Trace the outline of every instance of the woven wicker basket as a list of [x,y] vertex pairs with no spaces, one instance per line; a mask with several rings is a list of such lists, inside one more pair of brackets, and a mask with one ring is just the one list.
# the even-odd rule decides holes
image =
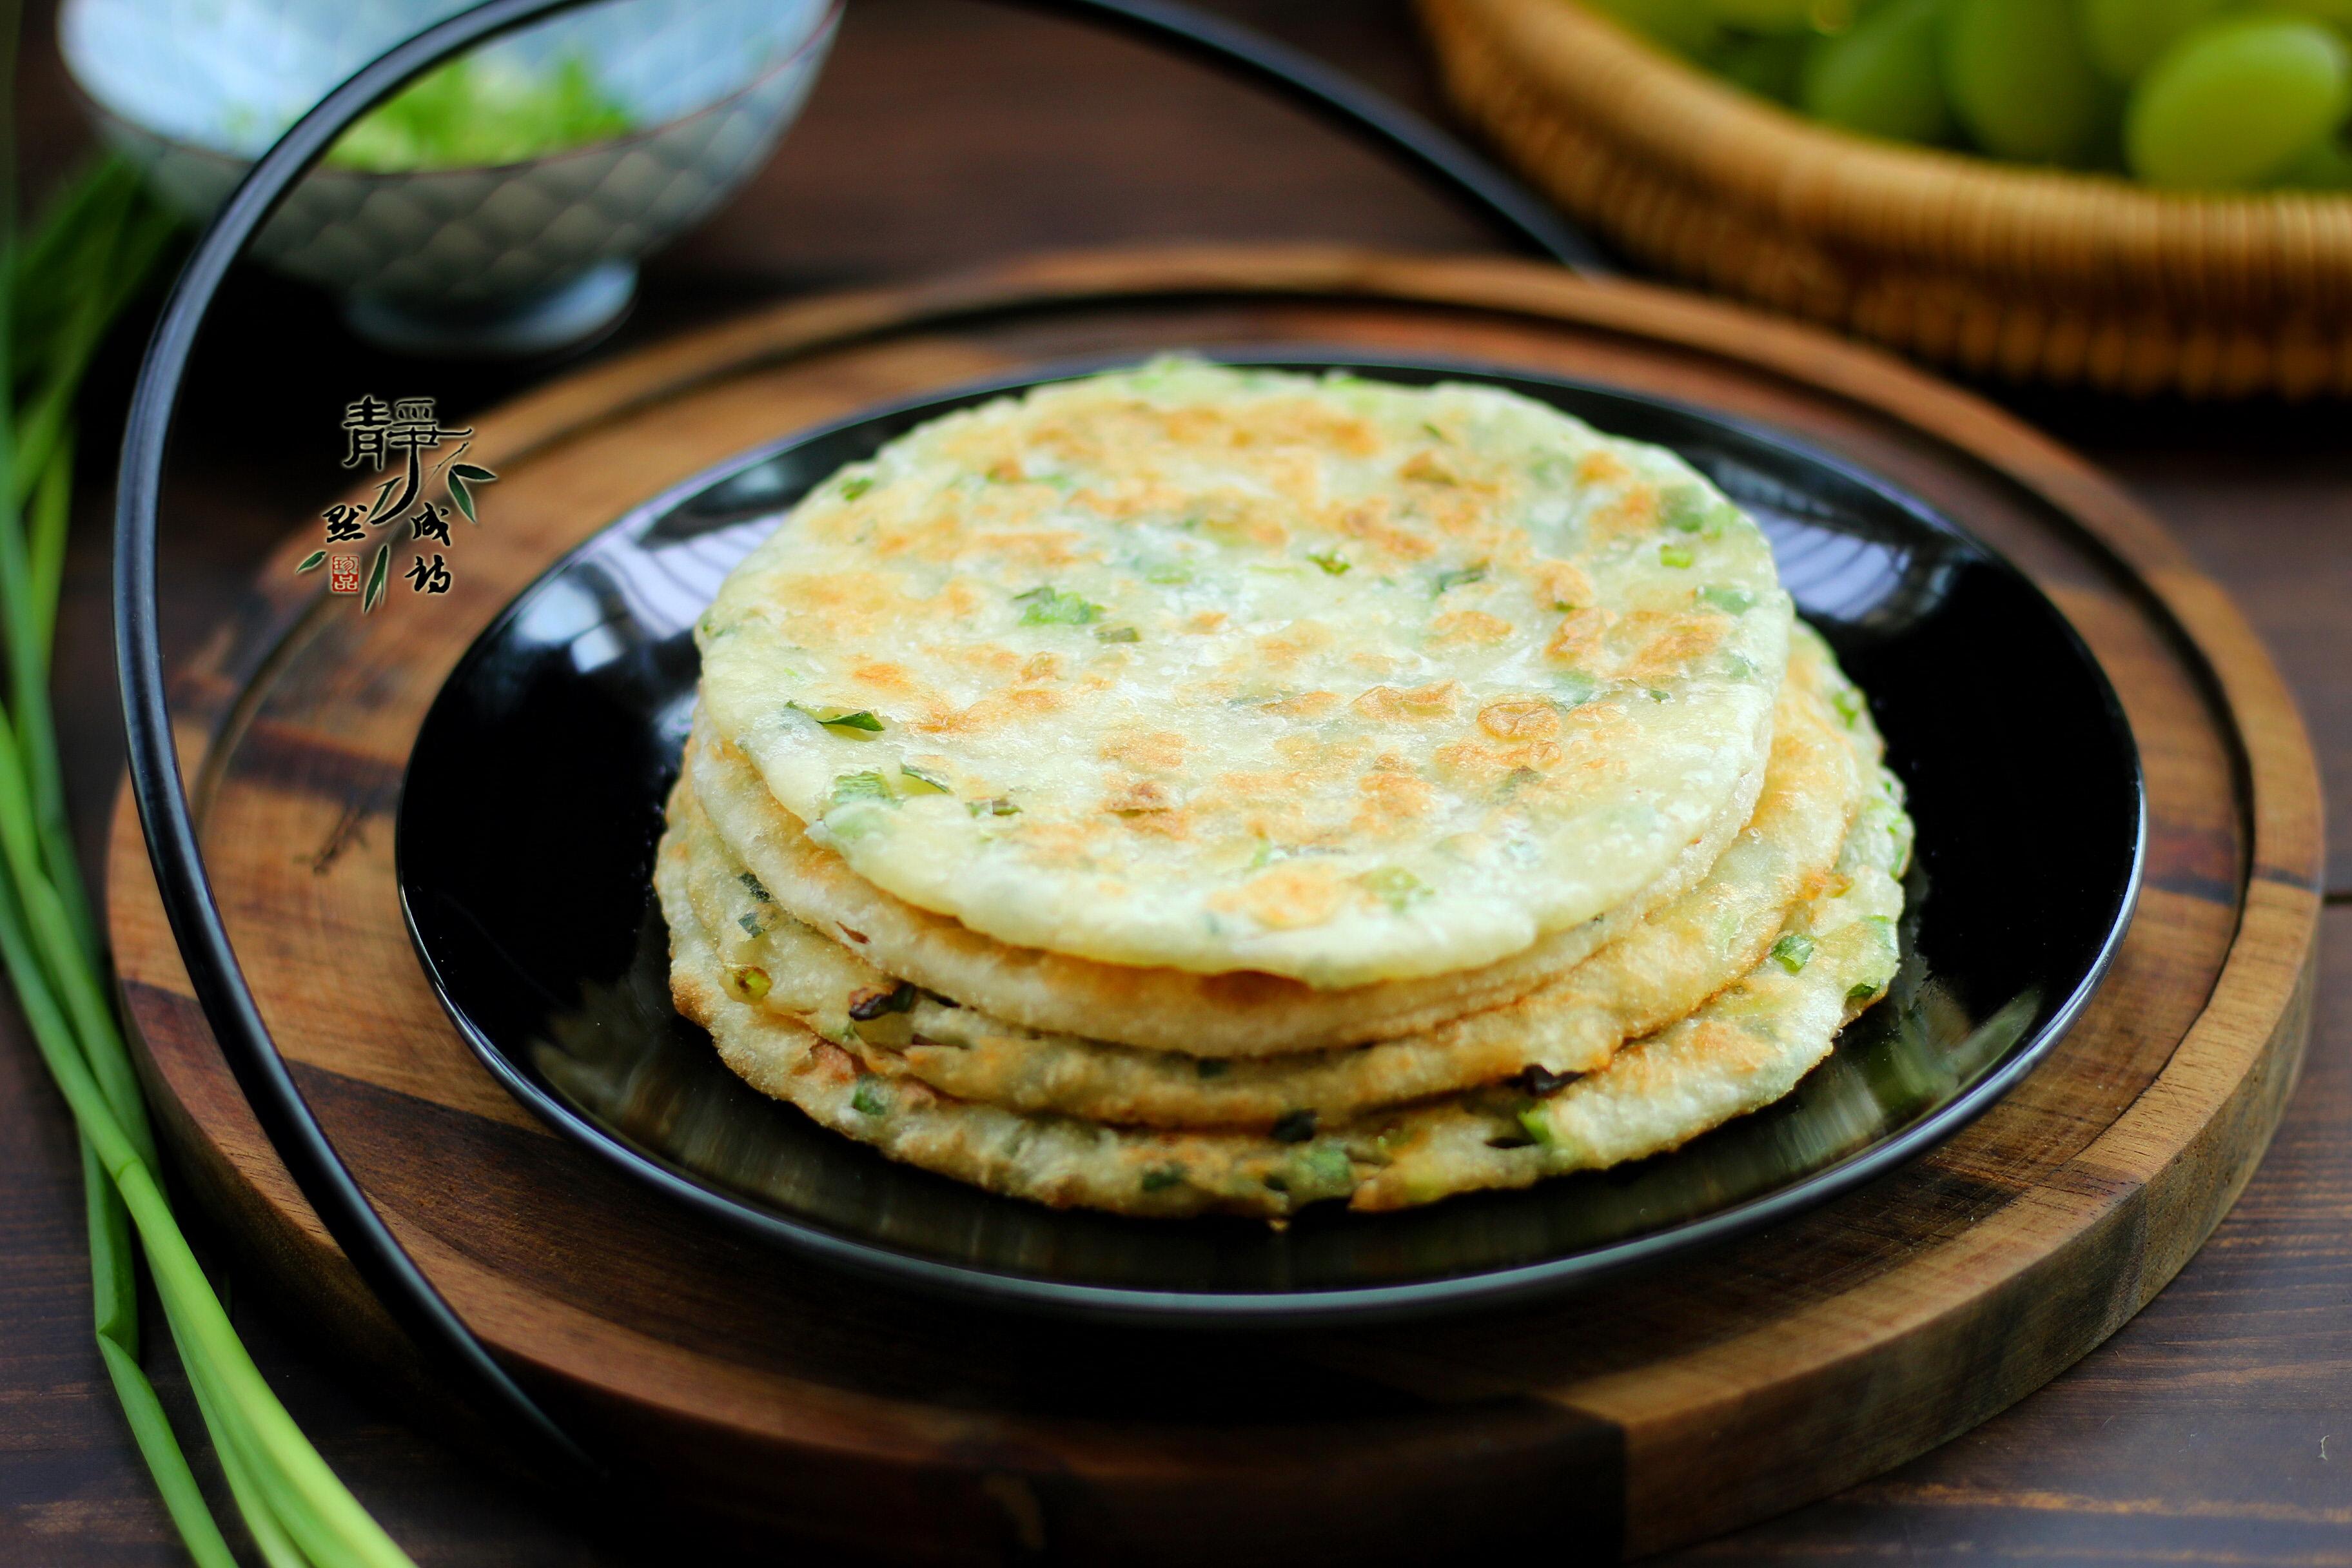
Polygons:
[[1975,373],[2195,397],[2352,395],[2352,195],[2292,194],[2205,197],[2154,193],[2117,179],[2012,167],[1963,155],[1872,142],[1822,128],[1701,73],[1570,0],[1419,0],[1450,96],[1463,113],[1568,210],[1642,263]]

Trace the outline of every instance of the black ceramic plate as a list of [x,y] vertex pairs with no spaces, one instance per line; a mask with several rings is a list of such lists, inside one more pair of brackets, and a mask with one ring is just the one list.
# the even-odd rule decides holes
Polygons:
[[1298,350],[1224,357],[1304,370],[1337,367],[1405,383],[1477,378],[1550,403],[1608,430],[1675,447],[1761,521],[1789,589],[1872,698],[1919,826],[1902,967],[1890,1000],[1864,1016],[1791,1097],[1672,1152],[1624,1167],[1381,1216],[1309,1210],[1283,1232],[1244,1220],[1134,1220],[1006,1200],[884,1159],[742,1086],[667,1002],[666,938],[647,889],[663,797],[677,766],[698,678],[690,626],[731,566],[817,481],[922,421],[1008,389],[1101,367],[1077,366],[875,412],[743,455],[628,515],[550,570],[477,639],[430,710],[409,763],[398,823],[398,876],[415,942],[446,1007],[489,1069],[533,1110],[593,1151],[677,1198],[788,1247],[918,1287],[1080,1314],[1202,1322],[1255,1322],[1421,1312],[1564,1288],[1763,1226],[1881,1173],[1956,1131],[2032,1069],[2086,999],[2118,942],[2137,890],[2145,819],[2137,757],[2117,701],[2091,656],[2041,593],[1947,520],[1864,472],[1773,433],[1629,393],[1446,363],[1396,363]]

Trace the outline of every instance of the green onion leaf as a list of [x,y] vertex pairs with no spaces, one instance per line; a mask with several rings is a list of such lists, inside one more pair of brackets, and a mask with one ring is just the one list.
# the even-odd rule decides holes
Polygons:
[[1746,590],[1716,586],[1709,586],[1698,590],[1697,597],[1703,602],[1732,615],[1740,615],[1752,608],[1756,602],[1755,595]]
[[883,774],[874,770],[835,776],[828,798],[828,809],[852,804],[869,802],[895,804],[897,797]]
[[872,489],[875,480],[869,476],[857,476],[845,479],[840,485],[839,493],[842,500],[852,502]]
[[1113,627],[1097,627],[1094,634],[1096,640],[1108,644],[1130,644],[1139,641],[1139,634],[1134,626],[1117,626]]
[[1455,587],[1477,583],[1485,580],[1487,574],[1487,566],[1484,563],[1440,573],[1434,580],[1433,597],[1440,595]]
[[950,785],[943,778],[903,763],[899,767],[902,793],[908,795],[932,794],[947,795],[952,793]]
[[891,1107],[887,1087],[879,1077],[870,1074],[860,1074],[851,1098],[851,1108],[865,1116],[880,1117],[887,1114]]
[[1178,1163],[1148,1167],[1140,1177],[1140,1189],[1146,1193],[1157,1193],[1180,1184],[1185,1180],[1185,1169]]
[[850,710],[835,706],[805,706],[796,701],[788,700],[785,706],[809,717],[823,726],[838,733],[852,731],[869,734],[881,732],[885,728],[884,721],[869,710]]
[[1073,593],[1065,593],[1051,586],[1042,586],[1015,595],[1013,602],[1025,605],[1020,623],[1024,626],[1070,626],[1089,625],[1100,619],[1104,608]]
[[1847,688],[1833,692],[1831,699],[1832,707],[1839,716],[1843,726],[1851,731],[1855,727],[1866,710],[1864,701],[1858,689]]
[[1804,968],[1816,951],[1816,943],[1809,935],[1790,931],[1775,942],[1769,953],[1769,958],[1790,974],[1798,973]]
[[756,875],[748,870],[739,873],[738,880],[754,899],[762,903],[771,903],[774,901],[767,889]]
[[1328,575],[1337,576],[1344,575],[1350,568],[1350,563],[1339,554],[1337,550],[1309,553],[1307,558]]
[[1431,890],[1420,879],[1402,867],[1385,866],[1362,874],[1355,879],[1358,884],[1388,905],[1392,912],[1401,912],[1415,900],[1428,895]]
[[1660,546],[1659,558],[1662,564],[1670,568],[1683,569],[1691,567],[1695,563],[1695,555],[1689,549],[1671,544]]
[[1853,1001],[1865,1000],[1877,994],[1883,987],[1879,985],[1864,982],[1852,986],[1847,993],[1847,1000]]
[[967,810],[972,816],[991,816],[1003,817],[1016,815],[1020,812],[1019,806],[1005,797],[997,797],[991,799],[967,802]]

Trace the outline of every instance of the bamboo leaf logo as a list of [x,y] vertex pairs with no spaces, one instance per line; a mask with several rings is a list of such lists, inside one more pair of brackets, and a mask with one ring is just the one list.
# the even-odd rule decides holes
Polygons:
[[449,470],[447,484],[451,497],[470,523],[478,524],[475,500],[469,489],[473,485],[496,481],[498,476],[490,470],[473,464],[457,463]]
[[371,612],[381,602],[387,588],[391,546],[388,542],[379,545],[375,550],[363,592],[362,608],[363,614]]
[[305,558],[298,566],[298,574],[306,574],[314,570],[323,563],[329,552],[322,549],[313,552]]

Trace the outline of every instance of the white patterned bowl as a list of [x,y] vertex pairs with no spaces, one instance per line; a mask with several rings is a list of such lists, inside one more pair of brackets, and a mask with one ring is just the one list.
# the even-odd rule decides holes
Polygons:
[[[582,339],[616,320],[634,292],[635,258],[701,219],[758,169],[807,98],[833,37],[842,0],[609,0],[493,44],[482,57],[544,69],[576,55],[637,127],[622,136],[502,166],[380,173],[322,166],[309,174],[256,240],[256,255],[274,268],[342,295],[351,324],[382,342],[421,352],[531,352]],[[58,21],[63,56],[109,141],[138,165],[163,198],[194,220],[209,216],[267,146],[333,86],[402,37],[461,8],[467,0],[68,0]]]

